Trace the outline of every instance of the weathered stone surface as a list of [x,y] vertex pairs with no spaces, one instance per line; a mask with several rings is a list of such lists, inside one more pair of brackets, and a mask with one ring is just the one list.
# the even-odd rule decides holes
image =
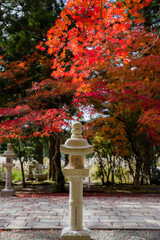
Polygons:
[[[115,196],[111,197],[84,197],[83,201],[85,205],[88,210],[84,211],[83,226],[92,229],[146,229],[160,229],[160,210],[158,207],[155,213],[156,206],[160,205],[160,196],[146,196],[145,195],[138,197],[125,197],[121,196],[120,198]],[[42,227],[45,229],[61,229],[67,226],[66,224],[69,224],[67,213],[68,209],[68,196],[53,196],[47,199],[46,197],[40,196],[42,197],[24,198],[11,197],[7,198],[0,198],[0,229],[11,229],[15,226],[18,229],[24,227],[24,229],[31,229],[34,225],[34,228],[41,229]],[[96,212],[98,213],[102,205],[104,207],[108,205],[112,206],[111,211],[113,215],[108,216],[108,214],[102,216],[98,215],[96,217]],[[121,208],[125,201],[130,203],[130,207],[126,210],[125,208],[123,215],[117,212],[117,208]],[[137,211],[135,211],[136,202],[140,202],[143,203],[143,207]],[[43,211],[35,211],[34,208],[38,209],[42,205],[42,201],[44,206]],[[24,211],[26,205],[30,211]],[[52,211],[48,211],[48,207],[49,205]],[[14,224],[16,219],[17,223],[13,226],[13,222]],[[45,222],[41,221],[45,219]],[[92,206],[90,205],[92,201]]]
[[84,229],[80,231],[73,231],[69,229],[71,228],[65,228],[62,230],[61,239],[62,240],[90,240],[90,231],[88,229]]

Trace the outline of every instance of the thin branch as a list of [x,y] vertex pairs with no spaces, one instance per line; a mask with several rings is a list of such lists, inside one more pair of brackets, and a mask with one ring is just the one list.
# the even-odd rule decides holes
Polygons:
[[158,33],[157,37],[151,46],[143,50],[135,56],[134,55],[133,60],[136,60],[140,58],[149,50],[153,47],[154,47],[155,43],[157,42],[159,38],[159,34]]

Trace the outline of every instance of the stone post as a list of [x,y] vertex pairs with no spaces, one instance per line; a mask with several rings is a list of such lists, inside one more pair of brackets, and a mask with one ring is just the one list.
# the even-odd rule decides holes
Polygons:
[[5,187],[1,192],[1,196],[4,197],[13,196],[15,192],[15,190],[11,188],[12,180],[12,167],[16,166],[15,165],[14,163],[13,165],[13,158],[15,155],[13,151],[12,150],[12,146],[10,142],[7,146],[7,151],[6,151],[1,155],[5,157],[6,157],[6,163],[3,163],[2,166],[5,167],[6,167],[6,174],[5,183]]
[[89,169],[85,169],[84,166],[84,158],[85,154],[92,152],[93,152],[93,146],[88,144],[87,140],[83,139],[81,134],[82,132],[82,127],[81,123],[77,122],[74,122],[72,128],[72,134],[71,139],[68,139],[65,144],[60,146],[61,153],[62,152],[66,154],[69,154],[69,164],[65,167],[63,171],[65,176],[69,179],[70,183],[69,196],[69,227],[63,229],[62,232],[61,236],[61,240],[90,240],[90,236],[89,231],[88,229],[83,228],[83,178],[87,177],[89,174]]

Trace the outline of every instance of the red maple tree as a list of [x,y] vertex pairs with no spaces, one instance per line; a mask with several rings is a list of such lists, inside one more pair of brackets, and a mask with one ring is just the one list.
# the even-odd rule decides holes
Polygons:
[[[139,176],[145,156],[141,156],[139,148],[138,151],[135,146],[143,136],[146,140],[148,137],[153,144],[158,144],[159,140],[159,99],[158,95],[159,89],[159,40],[156,32],[146,30],[143,24],[145,20],[141,12],[143,8],[152,1],[118,1],[113,3],[106,1],[95,1],[68,1],[64,10],[61,14],[55,25],[48,31],[47,40],[45,44],[41,42],[37,48],[43,51],[47,48],[49,54],[53,55],[52,76],[58,79],[71,78],[72,82],[79,84],[75,96],[75,103],[88,104],[94,104],[96,110],[102,111],[107,108],[111,109],[110,112],[112,119],[124,122],[124,129],[128,123],[128,128],[132,126],[133,134],[125,128],[125,133],[137,158],[136,161],[135,185],[137,185],[139,180]],[[154,116],[150,117],[154,112]],[[143,141],[142,145],[146,145]],[[105,120],[108,122],[109,118]]]

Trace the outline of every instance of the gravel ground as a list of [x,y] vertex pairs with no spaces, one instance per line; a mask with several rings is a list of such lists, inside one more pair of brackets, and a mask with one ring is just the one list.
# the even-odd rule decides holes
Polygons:
[[[94,240],[160,240],[160,231],[158,230],[102,230],[91,230],[91,239]],[[60,238],[61,230],[34,230],[19,230],[7,231],[1,230],[0,233],[0,240],[51,240],[60,240]]]

